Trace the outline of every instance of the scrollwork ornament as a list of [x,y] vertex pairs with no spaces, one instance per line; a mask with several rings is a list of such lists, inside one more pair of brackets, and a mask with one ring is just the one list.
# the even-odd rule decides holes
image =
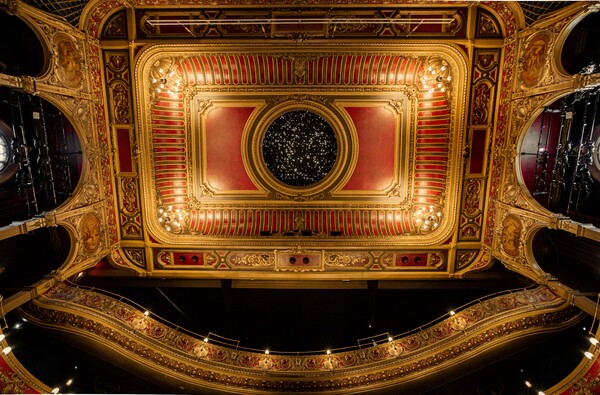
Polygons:
[[305,195],[301,193],[299,193],[292,195],[287,195],[279,193],[276,193],[274,197],[277,199],[282,200],[292,200],[296,202],[302,202],[311,201],[322,200],[326,197],[324,193],[320,193],[312,195]]
[[532,210],[533,208],[531,204],[528,200],[523,194],[522,189],[516,184],[512,175],[507,177],[504,184],[504,194],[503,192],[504,201],[508,204],[516,207],[520,207],[525,209]]
[[326,105],[330,103],[330,99],[323,96],[317,95],[297,94],[299,95],[291,95],[277,96],[269,100],[268,99],[268,103],[273,105],[290,101],[303,102],[314,102],[319,103],[323,105]]
[[361,266],[366,265],[369,261],[368,257],[363,255],[341,254],[330,254],[326,256],[325,261],[326,265],[331,266],[338,267]]
[[402,99],[395,99],[389,101],[389,106],[396,111],[396,114],[400,115],[403,113],[404,105],[404,100]]
[[270,267],[274,266],[275,262],[275,258],[272,254],[260,253],[255,253],[251,254],[237,254],[231,257],[231,263],[237,266],[264,267]]
[[8,394],[12,393],[14,394],[23,393],[27,393],[28,387],[22,378],[15,372],[0,372],[0,386],[3,393]]
[[132,262],[138,266],[143,267],[144,265],[144,250],[142,249],[124,249],[124,251],[127,256]]
[[402,195],[402,187],[399,185],[395,185],[391,190],[387,192],[387,197],[391,198],[394,197],[401,197]]
[[293,72],[295,76],[297,81],[300,82],[304,80],[308,67],[309,62],[314,62],[324,56],[320,54],[285,54],[284,56],[278,55],[276,56],[281,57],[283,60],[291,62],[293,65]]
[[594,389],[600,385],[600,375],[595,377],[585,377],[581,378],[578,382],[574,384],[572,388],[575,389],[575,392],[572,392],[572,395],[592,395],[596,393]]
[[125,177],[121,180],[121,184],[123,192],[122,202],[124,211],[130,214],[136,212],[138,208],[137,193],[137,186],[134,177]]

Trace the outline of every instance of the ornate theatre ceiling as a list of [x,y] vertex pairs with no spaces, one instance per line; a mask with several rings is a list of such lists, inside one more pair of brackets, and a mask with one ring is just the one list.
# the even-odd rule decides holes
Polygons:
[[[320,8],[271,10],[259,7],[191,12],[141,8],[133,13],[117,12],[99,30],[108,46],[101,55],[105,66],[107,104],[111,118],[121,248],[110,255],[114,265],[159,276],[214,276],[210,273],[241,278],[291,278],[301,271],[325,278],[347,277],[376,278],[394,273],[404,278],[461,277],[464,272],[491,265],[491,254],[482,245],[490,131],[496,87],[500,76],[501,25],[493,14],[484,8],[434,5],[426,9],[365,7],[331,12]],[[145,45],[119,49],[118,40],[132,35],[131,29]],[[467,50],[460,42],[472,36],[485,41],[487,48]],[[477,101],[471,100],[468,86],[476,80]],[[271,39],[284,39],[274,47]]]
[[[490,349],[567,326],[580,319],[572,306],[576,297],[538,269],[530,253],[533,234],[542,227],[562,228],[580,236],[581,226],[539,208],[522,188],[515,166],[520,138],[542,107],[564,93],[596,84],[598,76],[567,76],[555,61],[570,25],[589,10],[585,4],[569,6],[567,11],[529,28],[517,2],[408,2],[395,5],[349,0],[335,7],[316,1],[303,5],[294,0],[271,2],[218,1],[205,4],[197,1],[95,0],[84,6],[77,29],[19,1],[5,6],[33,26],[50,56],[44,75],[33,77],[0,76],[2,84],[37,94],[63,110],[81,140],[84,157],[81,180],[71,199],[52,213],[37,217],[11,233],[26,232],[45,226],[64,226],[73,242],[67,261],[52,279],[41,283],[26,298],[37,297],[24,313],[50,327],[71,326],[86,341],[102,344],[119,339],[107,354],[126,356],[151,374],[167,369],[182,382],[226,391],[231,384],[241,391],[342,389],[347,392],[420,380],[441,367],[453,367]],[[389,337],[367,349],[369,356],[361,351],[296,358],[253,352],[241,354],[167,328],[149,316],[101,294],[56,284],[86,270],[88,275],[202,279],[283,280],[402,280],[462,278],[491,267],[497,257],[507,267],[541,284],[540,288],[497,297],[465,309],[407,337]],[[301,381],[288,373],[297,368]]]

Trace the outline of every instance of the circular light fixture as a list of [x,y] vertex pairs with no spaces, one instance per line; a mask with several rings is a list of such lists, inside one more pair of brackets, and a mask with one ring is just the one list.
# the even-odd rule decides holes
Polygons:
[[287,185],[295,187],[304,187],[315,184],[324,179],[332,169],[336,161],[338,150],[337,138],[332,128],[325,119],[307,110],[296,110],[284,113],[273,121],[266,131],[262,143],[263,160],[267,168],[275,178]]

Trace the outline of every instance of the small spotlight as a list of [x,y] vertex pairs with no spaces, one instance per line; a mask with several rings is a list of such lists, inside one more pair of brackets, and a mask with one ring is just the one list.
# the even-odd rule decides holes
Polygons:
[[209,339],[210,338],[206,337],[202,340],[206,343],[208,343]]
[[527,388],[532,388],[532,384],[528,381],[527,380],[524,382]]
[[454,316],[456,313],[452,310],[449,312],[450,316]]
[[544,395],[546,394],[542,391],[540,391],[539,390],[538,395]]
[[12,348],[10,346],[8,346],[6,347],[1,351],[6,355],[7,355],[11,352]]
[[587,350],[584,354],[586,358],[590,359],[591,360],[593,359],[594,355],[594,354],[588,351]]
[[6,337],[4,334],[0,334],[0,342],[4,340]]
[[14,329],[18,330],[19,329],[20,329],[22,325],[21,323],[17,323],[14,325]]
[[270,352],[269,349],[266,349],[265,351],[265,355],[269,355]]
[[389,343],[390,342],[394,341],[393,340],[393,339],[390,335],[388,338]]
[[144,315],[147,316],[151,315],[150,314],[150,311],[146,310],[145,312],[144,310]]
[[595,346],[599,344],[600,342],[598,341],[599,340],[593,337],[590,337],[589,340],[591,344]]
[[331,354],[331,350],[327,349],[326,352],[327,355],[330,355]]
[[67,386],[69,386],[73,383],[73,379],[69,379],[66,383]]
[[60,389],[58,387],[54,387],[56,388],[52,389],[51,393],[56,394],[58,394]]

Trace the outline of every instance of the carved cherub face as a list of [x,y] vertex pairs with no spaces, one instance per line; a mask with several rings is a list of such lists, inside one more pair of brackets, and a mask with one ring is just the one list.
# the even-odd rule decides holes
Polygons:
[[81,228],[82,240],[84,248],[86,252],[93,252],[97,250],[99,246],[100,242],[100,223],[98,219],[94,214],[88,213],[83,218],[81,224]]

